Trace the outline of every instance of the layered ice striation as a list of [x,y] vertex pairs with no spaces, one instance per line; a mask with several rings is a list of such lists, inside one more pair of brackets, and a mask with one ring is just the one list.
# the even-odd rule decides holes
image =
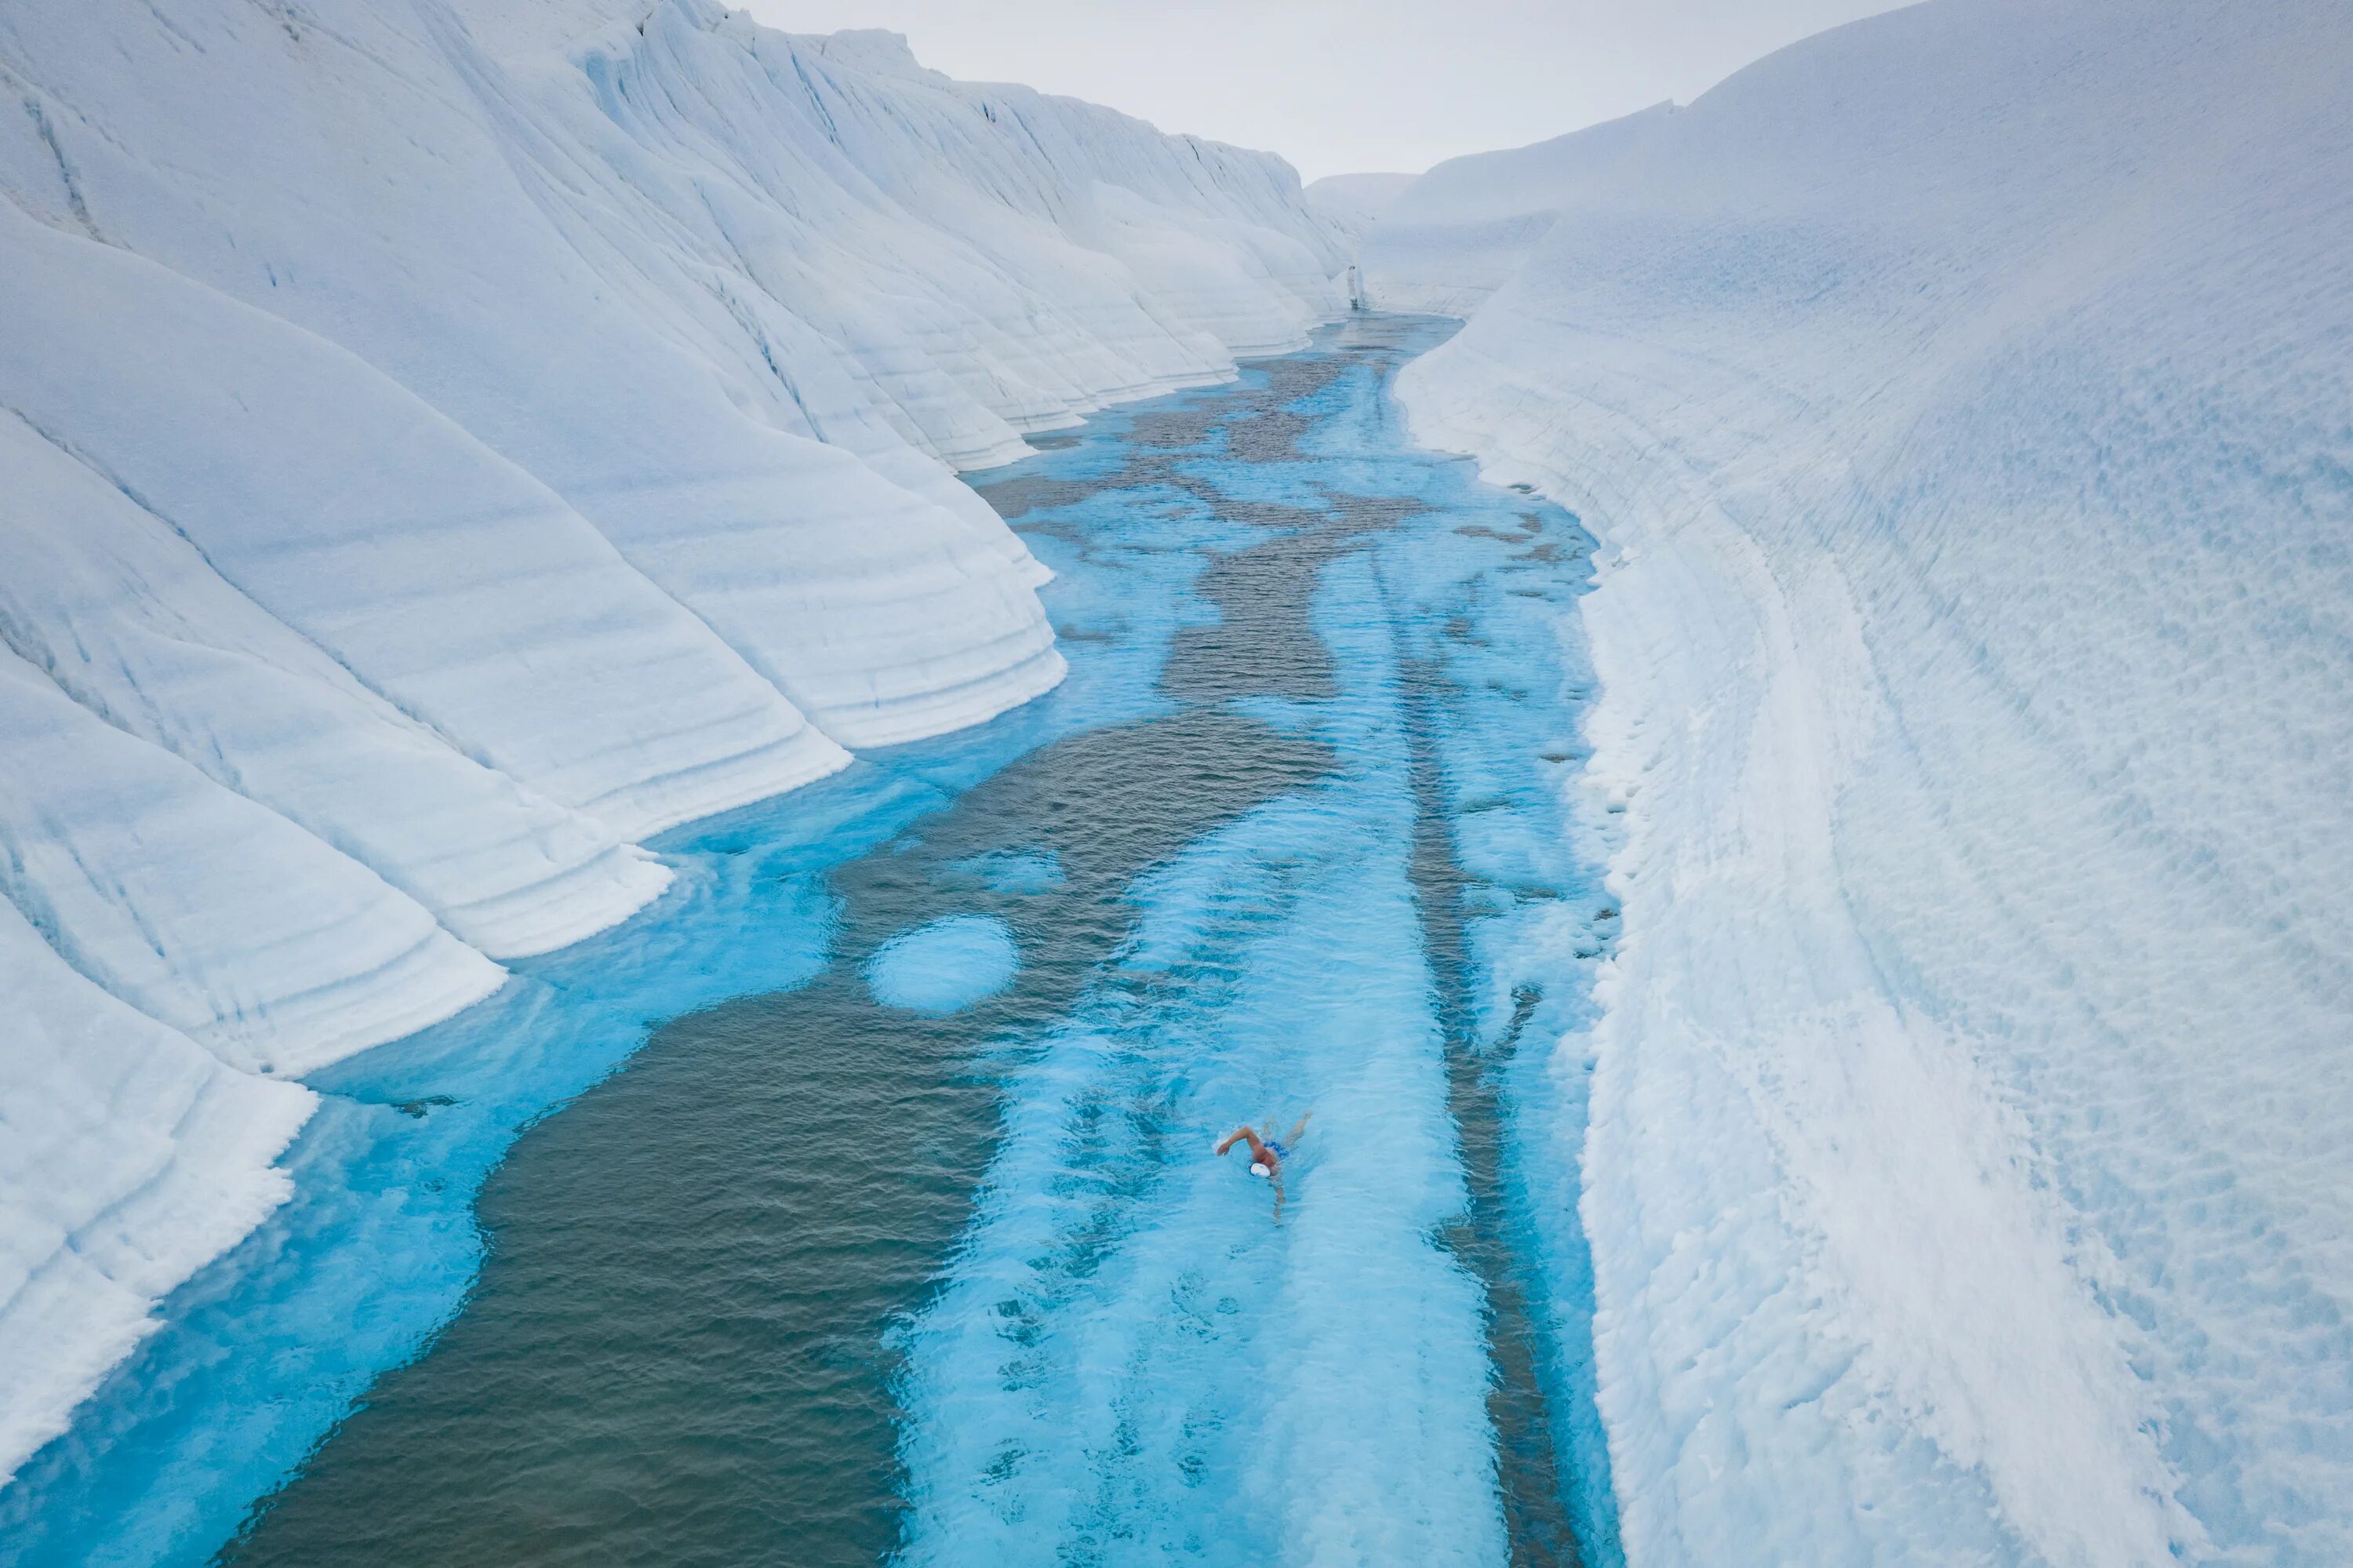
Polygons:
[[1363,262],[1375,301],[1467,312],[1466,330],[1400,378],[1415,432],[1570,505],[1601,538],[1599,587],[1582,608],[1602,686],[1585,777],[1593,820],[1612,829],[1624,937],[1600,983],[1603,1016],[1563,1044],[1595,1062],[1581,1208],[1594,1252],[1599,1396],[1630,1562],[2340,1563],[2353,1557],[2353,1156],[2342,1134],[2353,1109],[2353,17],[2342,6],[1936,2],[1828,33],[1755,65],[1694,103],[1432,172],[1370,231]]
[[91,1386],[152,1328],[153,1301],[243,1234],[286,1197],[290,1181],[271,1164],[312,1112],[311,1091],[237,1070],[180,1032],[118,999],[62,959],[11,904],[0,900],[0,993],[9,998],[8,1094],[0,1103],[0,1179],[12,1197],[8,1228],[0,1238],[0,1281],[8,1290],[6,1356],[0,1359],[0,1441],[11,1454],[26,1454],[53,1434],[59,1391]]
[[[674,824],[800,786],[878,747],[973,724],[1046,691],[1065,668],[1034,594],[1044,570],[956,475],[1109,401],[1231,376],[1234,355],[1292,347],[1340,303],[1344,255],[1283,164],[1017,88],[966,87],[923,70],[887,35],[790,38],[701,1],[251,5],[227,0],[37,2],[0,16],[0,269],[10,296],[0,339],[0,879],[37,1012],[0,1054],[0,1108],[13,1137],[0,1176],[0,1475],[58,1426],[152,1301],[258,1214],[302,1095],[261,1084],[407,1033],[497,989],[503,965],[608,927],[663,891],[672,873],[636,843]],[[54,1127],[104,1126],[66,1166],[36,1159]]]

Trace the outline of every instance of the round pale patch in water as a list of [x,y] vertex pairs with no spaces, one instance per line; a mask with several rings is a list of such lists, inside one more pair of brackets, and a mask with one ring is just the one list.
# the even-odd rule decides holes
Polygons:
[[879,948],[866,964],[865,979],[871,996],[884,1005],[931,1015],[952,1013],[1006,989],[1019,967],[1018,947],[1007,922],[993,916],[968,915],[945,917],[897,934]]

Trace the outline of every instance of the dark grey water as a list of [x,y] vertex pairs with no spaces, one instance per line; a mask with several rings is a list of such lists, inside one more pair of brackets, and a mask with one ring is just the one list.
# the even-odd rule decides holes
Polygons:
[[[480,1214],[495,1245],[474,1300],[426,1359],[386,1378],[231,1558],[248,1563],[874,1563],[895,1542],[899,1504],[885,1326],[915,1305],[966,1217],[996,1126],[990,1045],[1050,1022],[1127,929],[1124,891],[1138,873],[1200,832],[1320,772],[1324,751],[1224,714],[1187,710],[1167,719],[1078,736],[1015,763],[887,851],[841,868],[841,952],[861,956],[894,932],[947,912],[999,914],[1023,939],[1021,984],[951,1018],[925,1019],[873,1002],[851,965],[838,964],[807,990],[732,1002],[670,1024],[628,1068],[531,1132],[482,1193]],[[1007,851],[1057,857],[1062,885],[1029,894],[992,892],[970,863]]]

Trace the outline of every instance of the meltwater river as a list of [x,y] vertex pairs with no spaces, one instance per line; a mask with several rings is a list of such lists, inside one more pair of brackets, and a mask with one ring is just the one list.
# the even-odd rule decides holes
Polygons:
[[[975,482],[1059,577],[1043,593],[1073,668],[1060,691],[975,732],[875,757],[815,789],[672,835],[680,886],[644,917],[522,971],[492,1003],[318,1076],[329,1102],[292,1154],[298,1198],[168,1304],[165,1327],[0,1499],[0,1563],[927,1564],[1616,1563],[1609,1478],[1590,1385],[1590,1287],[1575,1202],[1589,977],[1613,934],[1594,832],[1568,817],[1587,673],[1573,616],[1589,543],[1572,518],[1407,443],[1387,382],[1444,323],[1360,315],[1227,386],[1116,409]],[[1211,1142],[1244,1119],[1282,1129],[1313,1111],[1290,1162],[1285,1205]]]

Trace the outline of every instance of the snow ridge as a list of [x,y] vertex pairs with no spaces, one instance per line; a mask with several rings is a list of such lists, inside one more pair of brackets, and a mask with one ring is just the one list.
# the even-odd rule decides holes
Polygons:
[[1469,325],[1400,377],[1415,431],[1577,510],[1606,545],[1586,614],[1602,686],[1586,785],[1624,826],[1612,867],[1626,936],[1602,983],[1605,1017],[1560,1058],[1595,1061],[1581,1210],[1596,1258],[1600,1395],[1630,1562],[2322,1563],[2353,1561],[2353,1160],[2341,1130],[2353,1117],[2353,478],[2352,19],[2340,5],[1936,0],[1817,37],[1754,66],[1693,104],[1433,171],[1382,217],[1362,258],[1375,302],[1467,311]]
[[0,14],[0,82],[21,111],[0,116],[0,973],[16,1005],[0,1062],[0,1470],[8,1475],[135,1340],[154,1300],[246,1232],[283,1192],[273,1163],[314,1102],[284,1078],[412,1030],[495,991],[502,960],[551,950],[627,917],[670,881],[636,842],[665,827],[802,785],[876,747],[977,722],[1050,688],[1064,668],[1033,591],[1045,573],[955,471],[1000,461],[1107,401],[1229,377],[1236,355],[1291,347],[1343,304],[1344,252],[1279,159],[1155,131],[1095,106],[926,72],[887,34],[792,38],[700,0],[448,4],[442,0],[37,0]]

